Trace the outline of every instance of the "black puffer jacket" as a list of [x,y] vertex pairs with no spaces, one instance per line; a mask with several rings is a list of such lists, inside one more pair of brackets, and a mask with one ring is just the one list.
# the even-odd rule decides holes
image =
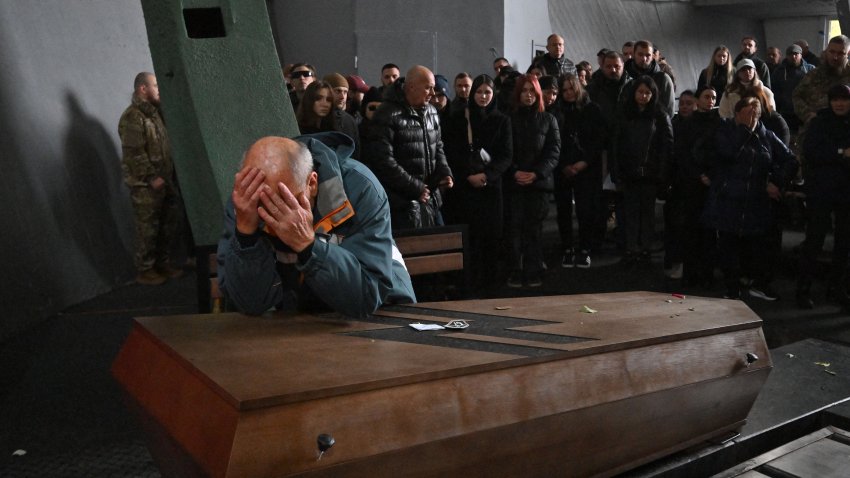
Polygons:
[[669,182],[670,165],[673,145],[673,133],[670,117],[659,110],[647,110],[631,115],[625,114],[621,115],[614,133],[614,158],[613,179],[618,183],[622,181],[626,182],[642,179],[652,180],[662,183]]
[[533,107],[523,107],[511,115],[511,122],[513,137],[513,162],[506,175],[508,179],[507,184],[514,188],[520,188],[513,179],[515,171],[535,172],[537,177],[531,187],[550,191],[554,189],[553,170],[557,166],[560,155],[561,140],[558,125],[555,117],[546,112],[539,112]]
[[544,70],[546,75],[557,77],[569,74],[576,75],[576,69],[574,63],[563,55],[560,59],[556,59],[548,53],[546,53],[537,58],[534,62],[534,65]]
[[561,139],[561,151],[558,169],[560,170],[569,165],[582,161],[586,162],[588,166],[585,172],[586,176],[601,177],[602,167],[601,154],[603,149],[607,130],[605,121],[598,105],[592,102],[588,102],[580,107],[573,103],[568,103],[559,98],[554,114],[558,122]]
[[376,111],[370,124],[368,142],[363,159],[379,179],[388,194],[391,210],[405,209],[410,201],[419,199],[426,185],[440,204],[438,185],[443,178],[452,175],[445,156],[438,114],[435,108],[430,104],[418,111],[406,102],[403,90],[404,79],[401,78],[384,90],[384,101]]

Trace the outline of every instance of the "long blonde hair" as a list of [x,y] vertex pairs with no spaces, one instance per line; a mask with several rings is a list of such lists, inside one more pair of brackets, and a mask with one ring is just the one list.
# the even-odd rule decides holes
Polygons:
[[728,85],[732,83],[734,74],[733,61],[730,50],[725,45],[718,45],[711,56],[709,64],[706,70],[706,82],[710,83],[712,78],[714,77],[715,69],[718,68],[715,61],[715,57],[719,52],[724,51],[727,53],[728,57],[727,61],[724,67],[726,71],[726,84]]

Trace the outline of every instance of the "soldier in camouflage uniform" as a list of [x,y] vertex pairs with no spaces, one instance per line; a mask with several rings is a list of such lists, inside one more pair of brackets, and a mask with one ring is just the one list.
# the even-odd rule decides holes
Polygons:
[[[795,142],[801,146],[804,142],[809,121],[816,116],[819,110],[829,107],[827,93],[832,86],[850,83],[850,64],[848,64],[848,51],[850,51],[850,38],[844,35],[839,35],[830,39],[820,65],[805,75],[793,92],[792,99],[794,110],[797,116],[803,123]],[[798,160],[801,164],[804,177],[807,164],[801,147],[798,151]]]
[[848,51],[850,51],[850,38],[844,35],[840,35],[830,39],[827,49],[824,53],[825,62],[807,74],[794,91],[792,98],[795,112],[802,122],[807,123],[816,116],[819,110],[829,107],[827,93],[831,87],[840,84],[850,84],[850,64],[848,64]]
[[179,223],[179,196],[175,181],[169,139],[159,112],[160,97],[156,78],[152,73],[142,72],[135,77],[132,103],[123,113],[119,121],[118,130],[122,145],[122,167],[124,183],[129,187],[133,205],[137,240],[134,259],[138,273],[136,280],[139,284],[158,285],[170,278],[182,276],[182,270],[173,267],[169,260],[169,249]]

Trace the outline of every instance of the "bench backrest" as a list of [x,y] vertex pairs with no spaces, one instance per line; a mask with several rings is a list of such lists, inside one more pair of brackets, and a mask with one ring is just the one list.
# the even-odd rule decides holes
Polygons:
[[[397,246],[403,257],[410,276],[416,276],[444,272],[463,271],[464,287],[467,281],[468,239],[466,226],[447,226],[431,228],[395,231],[393,235]],[[218,312],[222,310],[224,298],[219,288],[217,278],[217,261],[215,246],[197,248],[198,300],[200,313]]]

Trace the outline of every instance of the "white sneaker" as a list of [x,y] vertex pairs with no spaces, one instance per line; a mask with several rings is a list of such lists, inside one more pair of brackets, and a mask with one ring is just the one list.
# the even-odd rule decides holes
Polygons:
[[576,257],[575,261],[576,267],[584,269],[590,268],[591,264],[591,259],[587,250],[582,250]]

